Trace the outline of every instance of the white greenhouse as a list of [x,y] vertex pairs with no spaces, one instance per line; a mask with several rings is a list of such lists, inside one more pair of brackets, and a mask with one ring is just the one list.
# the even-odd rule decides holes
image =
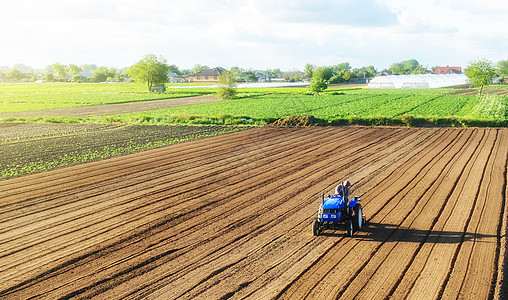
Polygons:
[[410,88],[440,88],[460,85],[464,85],[468,83],[468,78],[463,74],[446,74],[442,75],[432,74],[424,74],[420,75],[399,75],[379,76],[374,78],[368,83],[367,88],[389,88],[393,89]]

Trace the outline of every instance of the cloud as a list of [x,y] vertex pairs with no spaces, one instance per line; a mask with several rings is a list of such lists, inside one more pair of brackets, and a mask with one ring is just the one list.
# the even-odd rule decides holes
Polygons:
[[387,26],[397,23],[397,15],[392,12],[390,8],[373,0],[358,1],[342,0],[333,1],[317,0],[311,1],[288,1],[278,7],[280,16],[275,15],[274,18],[295,23],[307,23],[327,25],[346,25],[356,27]]
[[215,1],[195,0],[189,1],[139,0],[92,0],[73,2],[62,0],[17,0],[4,3],[0,12],[0,34],[3,46],[0,50],[0,65],[11,65],[19,62],[43,67],[56,61],[63,63],[95,63],[101,65],[121,67],[131,65],[148,53],[165,56],[169,61],[185,69],[195,64],[222,65],[262,68],[302,68],[307,63],[327,65],[348,61],[354,66],[373,65],[379,68],[401,60],[414,58],[424,64],[450,64],[454,61],[463,64],[476,57],[486,57],[492,60],[506,59],[507,33],[499,28],[508,12],[508,3],[491,0],[480,1],[466,0],[437,0],[415,1],[383,0],[348,1],[344,0],[219,0]]

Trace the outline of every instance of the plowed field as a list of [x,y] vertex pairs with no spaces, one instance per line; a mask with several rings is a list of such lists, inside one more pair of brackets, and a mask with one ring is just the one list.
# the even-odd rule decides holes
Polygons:
[[[0,298],[15,299],[99,298],[104,299],[241,299],[357,298],[368,299],[447,299],[454,298],[485,299],[503,296],[505,232],[507,184],[508,129],[360,128],[276,128],[266,127],[242,131],[90,163],[0,181]],[[352,194],[361,196],[368,224],[351,238],[344,235],[344,230],[328,231],[320,237],[312,236],[311,223],[316,214],[321,193],[330,193],[336,184],[346,179],[353,183]]]

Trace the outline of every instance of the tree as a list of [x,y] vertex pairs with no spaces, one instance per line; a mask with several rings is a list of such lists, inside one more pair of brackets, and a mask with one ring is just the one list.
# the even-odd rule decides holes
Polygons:
[[45,77],[46,81],[51,82],[54,80],[54,72],[47,72],[45,75]]
[[200,72],[206,69],[210,69],[211,68],[205,65],[195,64],[193,68],[192,69],[193,74],[199,73]]
[[366,78],[371,78],[376,76],[377,72],[373,66],[371,65],[372,66],[362,67],[360,69],[356,69],[353,71],[359,75],[357,76],[360,76]]
[[19,81],[24,78],[25,78],[25,75],[19,70],[15,68],[13,68],[8,72],[7,72],[6,76],[11,82],[14,81]]
[[325,80],[326,81],[330,80],[330,79],[333,75],[333,71],[331,67],[317,67],[313,73],[313,77],[315,77],[317,76]]
[[129,76],[140,82],[146,83],[149,90],[153,86],[164,84],[168,79],[169,66],[167,65],[166,61],[162,56],[158,58],[152,54],[147,54],[144,58],[139,61],[134,65],[128,68],[127,72]]
[[45,69],[45,72],[48,73],[54,73],[54,71],[52,65],[47,65]]
[[282,77],[282,73],[280,69],[281,68],[276,68],[272,70],[272,73],[274,77],[278,78]]
[[329,83],[335,84],[338,83],[343,83],[348,81],[352,78],[356,78],[357,76],[354,72],[343,70],[339,71],[338,71],[336,75],[332,76],[330,80],[329,79]]
[[108,77],[111,77],[109,73],[109,70],[105,67],[102,66],[96,69],[93,73],[94,81],[97,82],[104,82],[108,80]]
[[181,71],[179,69],[176,65],[173,64],[168,66],[169,72],[170,73],[174,73],[180,76],[182,75]]
[[296,81],[301,80],[302,76],[303,78],[303,73],[299,71],[288,71],[282,73],[282,78],[283,78],[287,81]]
[[497,70],[500,75],[504,76],[508,76],[508,60],[502,60],[497,63]]
[[422,66],[423,65],[418,65],[416,68],[411,71],[411,74],[417,75],[418,74],[426,74],[428,72],[427,68]]
[[345,71],[349,71],[351,70],[351,66],[350,66],[349,62],[345,62],[343,63],[342,63],[335,65],[331,67],[333,72]]
[[392,64],[388,70],[389,71],[393,74],[396,75],[410,74],[420,66],[420,65],[417,60],[413,59],[409,59],[411,60],[406,60],[401,62]]
[[81,70],[82,72],[81,68],[76,65],[72,64],[69,64],[68,68],[67,66],[66,72],[70,75],[74,76],[78,74]]
[[340,77],[341,76],[345,83],[346,82],[348,81],[352,78],[354,78],[355,73],[348,71],[344,70],[339,73]]
[[327,79],[325,79],[325,75],[326,77],[327,75],[324,68],[317,68],[313,75],[314,75],[312,78],[309,86],[311,90],[312,91],[317,94],[318,94],[328,88],[327,82]]
[[250,71],[243,72],[241,75],[241,77],[245,78],[246,82],[256,82],[258,81],[258,77],[256,77],[255,73],[253,71],[249,70]]
[[64,80],[66,76],[65,66],[61,65],[61,64],[57,62],[52,65],[52,68],[55,73],[56,73],[59,80]]
[[485,59],[481,60],[470,62],[465,71],[465,74],[469,79],[471,83],[474,87],[479,89],[479,94],[481,94],[484,87],[489,85],[492,81],[492,78],[496,75],[496,71],[491,61]]
[[265,77],[266,81],[271,82],[271,78],[275,77],[274,76],[272,72],[272,70],[268,69],[267,70],[263,72],[263,73]]
[[235,87],[236,83],[236,79],[235,75],[231,72],[224,70],[222,74],[218,76],[218,81],[217,96],[221,99],[234,99],[236,92]]
[[77,74],[78,75],[75,75],[72,77],[73,81],[80,83],[81,82],[85,82],[87,78],[81,75]]
[[82,71],[86,71],[93,72],[97,70],[98,69],[97,65],[93,64],[85,64],[81,65],[81,67]]
[[236,79],[237,78],[239,77],[243,74],[245,70],[244,69],[237,66],[234,66],[230,68],[229,72],[233,74],[233,77],[234,75]]
[[17,69],[23,73],[25,74],[34,69],[30,68],[32,67],[26,66],[23,64],[18,63],[13,66],[13,69]]
[[308,63],[305,66],[305,75],[310,76],[308,77],[312,77],[315,70],[316,70],[316,66]]
[[108,69],[107,74],[108,76],[106,80],[109,81],[120,81],[120,74],[118,70],[115,68],[113,67]]
[[32,70],[28,71],[25,75],[25,79],[26,77],[29,81],[34,82],[36,81],[39,74],[40,73],[34,70]]

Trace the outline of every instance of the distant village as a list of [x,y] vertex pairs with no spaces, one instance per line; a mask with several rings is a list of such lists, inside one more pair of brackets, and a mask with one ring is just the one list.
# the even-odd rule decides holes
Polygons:
[[[372,66],[357,68],[352,68],[348,62],[326,67],[318,67],[307,63],[304,71],[283,71],[279,69],[259,70],[245,69],[234,67],[228,70],[219,66],[213,68],[196,64],[192,70],[180,70],[176,65],[170,65],[167,82],[176,84],[181,83],[216,83],[220,75],[226,72],[233,72],[238,83],[270,82],[295,82],[306,83],[310,82],[314,71],[319,70],[326,73],[326,79],[329,84],[367,84],[371,88],[416,88],[441,87],[467,84],[467,78],[463,73],[462,66],[436,66],[430,69],[422,66],[416,60],[412,59],[392,64],[390,68],[378,71]],[[48,66],[43,70],[36,70],[21,64],[14,65],[12,68],[0,66],[0,82],[130,82],[134,81],[128,75],[128,68],[121,69],[102,67],[91,64],[79,66],[71,64],[67,66],[57,63]],[[441,77],[437,80],[416,75],[454,75],[456,76]],[[503,77],[493,78],[493,83],[503,83]]]
[[[50,82],[54,81],[67,82],[129,82],[133,80],[127,75],[127,68],[119,69],[115,68],[99,67],[93,64],[79,66],[71,64],[67,66],[56,63],[45,68],[47,69],[33,69],[22,64],[17,64],[12,67],[0,66],[0,82]],[[212,68],[205,66],[197,65],[191,70],[180,70],[175,65],[171,65],[168,75],[168,83],[216,83],[220,75],[226,71],[234,72],[237,81],[241,83],[262,82],[310,82],[313,73],[318,67],[307,64],[304,71],[297,70],[284,72],[279,69],[259,70],[245,69],[234,67],[228,70],[219,66]],[[409,60],[399,63],[393,64],[392,67],[378,72],[371,66],[354,69],[347,62],[328,67],[320,67],[329,69],[330,75],[328,79],[330,84],[339,83],[357,83],[364,84],[374,77],[403,74],[413,74],[417,72],[421,74],[462,74],[462,67],[437,66],[430,70],[424,68],[415,60]]]

